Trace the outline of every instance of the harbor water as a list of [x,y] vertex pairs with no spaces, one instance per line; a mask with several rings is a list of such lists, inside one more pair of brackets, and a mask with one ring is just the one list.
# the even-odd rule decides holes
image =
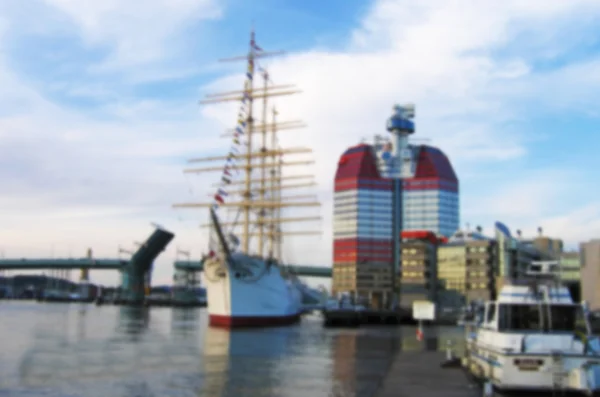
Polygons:
[[213,397],[272,396],[290,397],[321,396],[373,396],[387,372],[394,357],[404,351],[426,350],[445,350],[447,341],[452,340],[458,352],[462,349],[462,330],[456,327],[442,327],[426,329],[426,342],[417,341],[415,327],[363,327],[355,329],[325,329],[319,316],[306,316],[300,325],[279,328],[230,331],[208,327],[205,309],[139,308],[77,304],[43,304],[31,302],[0,301],[0,396],[92,397],[201,396]]

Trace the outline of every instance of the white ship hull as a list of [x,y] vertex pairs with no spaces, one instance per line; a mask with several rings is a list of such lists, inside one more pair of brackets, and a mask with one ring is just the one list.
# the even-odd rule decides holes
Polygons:
[[302,308],[302,301],[301,292],[294,282],[283,278],[277,265],[267,267],[263,261],[238,254],[236,263],[243,264],[242,271],[238,269],[232,269],[220,263],[207,261],[205,265],[205,271],[207,295],[207,306],[210,326],[228,327],[273,326],[292,324],[299,320]]

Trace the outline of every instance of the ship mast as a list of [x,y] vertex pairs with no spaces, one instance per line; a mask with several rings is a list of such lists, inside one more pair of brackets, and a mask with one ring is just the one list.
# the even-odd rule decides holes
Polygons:
[[[250,50],[247,56],[232,58],[224,61],[246,59],[248,64],[247,80],[243,91],[232,91],[209,95],[200,103],[207,104],[239,100],[246,101],[246,111],[240,113],[239,127],[227,131],[223,136],[233,136],[236,143],[242,133],[247,138],[243,145],[247,151],[243,154],[235,154],[231,151],[228,156],[216,156],[191,159],[190,163],[226,160],[225,170],[221,167],[195,168],[185,170],[186,173],[199,173],[222,170],[228,174],[232,171],[244,171],[242,180],[236,181],[223,177],[222,180],[227,183],[227,193],[220,188],[216,196],[241,195],[241,202],[226,202],[219,197],[218,207],[237,207],[243,214],[241,225],[236,222],[230,223],[221,223],[221,226],[243,226],[241,246],[243,252],[250,254],[250,236],[258,236],[258,254],[263,257],[264,245],[268,243],[268,256],[273,258],[275,246],[277,260],[281,261],[281,237],[283,233],[278,226],[283,222],[291,222],[320,220],[320,217],[305,217],[281,218],[281,208],[286,207],[310,207],[321,206],[317,200],[302,202],[296,199],[306,199],[306,196],[292,196],[282,197],[281,190],[315,185],[315,182],[281,185],[282,179],[307,179],[313,175],[297,175],[282,177],[281,172],[282,166],[304,166],[315,162],[311,161],[282,162],[283,155],[293,155],[313,152],[308,148],[279,148],[276,133],[280,130],[286,130],[304,127],[301,122],[291,121],[278,123],[275,118],[276,112],[273,108],[273,121],[269,124],[267,119],[268,97],[289,95],[301,92],[297,90],[289,90],[290,85],[269,85],[269,74],[265,70],[261,74],[264,80],[264,87],[254,87],[253,80],[256,59],[281,53],[266,53],[256,45],[254,31],[251,31]],[[253,100],[263,98],[262,120],[260,125],[256,125],[253,115]],[[183,203],[174,205],[175,208],[199,208],[214,207],[215,203]],[[262,140],[260,147],[255,149],[253,135],[260,132]],[[288,233],[296,235],[320,234],[320,232],[302,231]],[[244,165],[230,164],[232,158],[244,161]],[[242,189],[234,191],[229,190],[230,185],[243,185]],[[267,135],[269,128],[272,132],[271,143],[268,148]],[[259,178],[253,179],[254,168],[259,168]],[[250,230],[252,223],[257,227],[257,234]],[[255,221],[251,220],[251,214],[255,215]],[[240,129],[240,125],[246,128],[244,132]]]
[[[275,233],[280,231],[278,227],[281,221],[280,217],[275,215],[279,213],[278,209],[272,209],[271,212],[270,235],[269,244],[269,256],[276,258],[277,261],[281,261],[281,257],[278,243],[279,239],[276,237]],[[271,197],[278,200],[280,203],[281,199],[281,184],[277,174],[276,168],[272,168],[270,173],[271,187]],[[277,129],[276,121],[277,111],[275,107],[272,108],[272,125],[271,148],[277,148],[277,141],[276,137]],[[271,161],[274,165],[279,160],[277,155],[274,152],[271,157]],[[274,246],[277,246],[277,250],[274,253]]]
[[[281,235],[282,231],[281,226],[281,208],[277,208],[273,209],[272,224],[272,241],[276,243],[276,257],[279,262],[282,262]],[[280,202],[282,201],[281,192],[282,185],[281,183],[282,179],[281,170],[281,158],[273,154],[272,161],[274,163],[278,163],[278,166],[272,170],[272,176],[273,180],[271,185],[273,197]],[[277,127],[276,120],[278,113],[275,107],[272,111],[273,126],[272,131],[272,147],[278,147],[277,132]]]
[[[269,75],[267,71],[263,70],[262,75],[264,82],[264,88],[265,95],[263,98],[262,121],[262,146],[260,149],[261,154],[267,152],[267,106],[268,104],[267,97],[269,79]],[[259,211],[258,220],[259,235],[258,244],[258,255],[262,257],[263,255],[265,224],[265,209],[261,208]],[[265,200],[266,186],[266,160],[267,156],[261,156],[261,180],[259,194],[259,199],[261,202]]]

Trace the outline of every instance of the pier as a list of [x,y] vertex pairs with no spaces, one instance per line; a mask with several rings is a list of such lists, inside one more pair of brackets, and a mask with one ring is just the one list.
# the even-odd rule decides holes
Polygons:
[[482,392],[479,386],[468,378],[462,368],[442,368],[441,364],[446,360],[446,353],[438,351],[413,351],[409,352],[399,352],[394,359],[388,372],[374,397],[408,397],[417,396],[440,397],[480,397]]

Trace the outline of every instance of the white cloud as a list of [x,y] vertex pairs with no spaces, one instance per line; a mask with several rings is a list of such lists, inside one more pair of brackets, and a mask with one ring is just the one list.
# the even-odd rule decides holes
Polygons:
[[[282,60],[269,61],[270,71],[276,83],[285,84],[292,80],[304,91],[303,95],[278,100],[281,120],[302,118],[309,124],[309,129],[280,133],[284,144],[314,147],[318,170],[317,179],[322,190],[324,224],[322,239],[295,243],[290,256],[304,263],[331,263],[331,189],[337,161],[342,151],[362,138],[376,133],[385,134],[384,124],[393,103],[411,101],[417,104],[417,137],[432,137],[432,144],[440,147],[447,153],[458,170],[496,163],[500,168],[505,162],[526,155],[528,143],[537,139],[535,135],[508,127],[508,122],[522,119],[525,115],[524,102],[546,102],[540,96],[551,87],[550,82],[560,80],[565,93],[561,98],[565,106],[577,106],[577,99],[568,92],[585,92],[587,98],[598,98],[597,83],[572,72],[568,68],[540,76],[533,73],[528,61],[556,46],[559,55],[566,43],[555,46],[553,23],[575,18],[591,12],[598,16],[600,3],[590,1],[570,2],[502,2],[458,2],[428,1],[424,2],[378,1],[354,33],[348,52],[312,52],[293,54]],[[514,219],[548,216],[557,203],[553,201],[564,186],[557,181],[568,179],[563,173],[554,172],[547,175],[515,176],[515,181],[505,185],[502,196],[495,196],[486,188],[474,201],[479,209]],[[509,45],[525,31],[532,37],[520,39],[528,46],[528,52],[518,52],[507,58],[493,57],[494,51]],[[232,79],[226,78],[220,84],[223,89],[231,89]],[[230,115],[218,114],[217,119],[232,121],[232,110]],[[259,31],[258,41],[267,48],[268,38],[262,38]]]
[[[415,102],[417,107],[417,138],[428,137],[448,154],[458,171],[494,164],[500,169],[510,160],[526,155],[532,137],[507,125],[526,116],[526,105],[550,106],[550,82],[560,83],[560,107],[587,107],[598,98],[598,79],[592,78],[595,62],[583,63],[540,75],[531,64],[531,58],[562,55],[569,42],[555,42],[555,23],[575,20],[583,14],[599,15],[596,1],[546,1],[514,2],[378,1],[351,35],[345,52],[309,51],[266,62],[276,84],[296,83],[304,94],[276,100],[281,120],[304,119],[309,128],[280,132],[283,145],[313,147],[316,167],[295,169],[289,173],[315,172],[321,206],[323,237],[291,238],[286,260],[304,264],[331,264],[331,228],[333,176],[339,156],[345,148],[376,133],[384,134],[385,122],[395,102]],[[154,280],[170,281],[175,246],[191,250],[197,258],[205,245],[205,234],[195,227],[205,217],[196,212],[174,212],[168,207],[175,202],[207,199],[207,185],[218,180],[217,174],[193,180],[191,194],[181,173],[185,159],[226,149],[227,141],[214,139],[235,122],[236,106],[206,107],[199,113],[187,97],[168,102],[126,97],[99,110],[115,119],[98,121],[97,116],[67,110],[49,101],[9,71],[0,58],[0,82],[9,87],[6,103],[19,99],[26,104],[26,116],[0,117],[0,149],[14,157],[14,169],[2,206],[12,228],[0,230],[0,235],[10,247],[28,239],[31,246],[47,244],[49,238],[59,245],[76,245],[79,253],[93,243],[99,256],[113,256],[117,245],[149,235],[148,222],[157,221],[175,230],[177,237],[162,258]],[[105,45],[112,50],[110,61],[99,66],[105,69],[145,64],[150,69],[179,47],[172,46],[181,25],[219,15],[213,3],[192,1],[166,2],[102,2],[92,4],[62,0],[46,0],[75,21],[88,45]],[[549,216],[546,229],[553,230],[566,221],[552,217],[561,183],[569,180],[570,174],[529,174],[501,186],[502,192],[488,187],[472,200],[474,206],[527,226]],[[207,92],[241,88],[241,76],[225,77],[202,88]],[[112,95],[100,84],[70,89],[72,95]],[[596,215],[592,212],[583,230],[594,233]],[[268,50],[268,39],[258,32],[258,42]],[[483,213],[470,212],[470,218],[486,220]],[[494,51],[508,48],[512,51],[500,58]],[[566,38],[577,40],[577,33],[565,31]],[[66,205],[76,208],[66,217]],[[518,204],[512,205],[511,195],[519,197]],[[308,223],[293,230],[312,228]],[[14,255],[26,255],[25,247]],[[543,194],[542,204],[534,198]],[[568,219],[578,220],[573,212]],[[37,225],[32,236],[31,224]]]
[[567,212],[544,218],[541,222],[536,225],[542,225],[544,234],[559,238],[563,238],[566,244],[573,248],[578,249],[578,243],[597,238],[600,233],[600,205],[594,202],[582,207],[571,210]]
[[515,227],[549,217],[555,216],[557,210],[561,211],[568,207],[565,203],[572,202],[573,196],[576,192],[585,187],[585,181],[582,181],[581,175],[572,169],[548,168],[540,170],[524,170],[515,178],[506,177],[500,180],[496,180],[491,186],[486,186],[486,191],[481,195],[463,198],[464,215],[468,219],[484,219],[490,222],[499,220]]
[[83,2],[75,0],[45,0],[45,2],[67,14],[81,30],[83,39],[90,45],[109,45],[113,50],[110,60],[100,65],[98,69],[104,71],[162,61],[173,47],[177,48],[177,39],[176,34],[181,32],[186,25],[201,20],[218,18],[221,14],[221,8],[212,0],[131,0],[127,1],[109,0],[90,2]]

